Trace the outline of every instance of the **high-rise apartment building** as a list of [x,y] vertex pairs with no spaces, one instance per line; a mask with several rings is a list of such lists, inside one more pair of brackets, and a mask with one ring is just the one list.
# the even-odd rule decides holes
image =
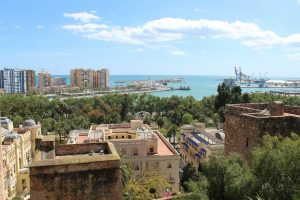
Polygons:
[[0,70],[0,88],[4,88],[4,71],[2,70]]
[[109,87],[109,70],[107,69],[103,69],[95,71],[94,82],[95,88],[104,89]]
[[70,71],[70,75],[71,87],[77,87],[81,88],[82,86],[83,77],[84,69],[79,68],[77,69],[73,69]]
[[71,70],[70,74],[71,82],[71,87],[78,87],[83,89],[94,88],[104,89],[109,87],[109,70],[107,69],[96,70],[79,68],[77,69],[75,69]]
[[26,84],[27,90],[34,89],[36,88],[36,78],[35,71],[33,70],[25,70],[26,74]]
[[3,89],[4,88],[5,93],[26,93],[27,91],[26,75],[26,71],[19,69],[14,69],[4,68],[4,70],[1,70],[0,75],[0,85]]
[[52,80],[51,75],[50,73],[44,70],[42,70],[42,71],[38,73],[38,88],[41,89],[45,88],[46,87],[51,87]]
[[93,83],[94,77],[94,70],[90,69],[77,68],[79,69],[75,69],[71,70],[70,76],[71,80],[71,87],[78,87],[84,89],[92,88],[94,87]]

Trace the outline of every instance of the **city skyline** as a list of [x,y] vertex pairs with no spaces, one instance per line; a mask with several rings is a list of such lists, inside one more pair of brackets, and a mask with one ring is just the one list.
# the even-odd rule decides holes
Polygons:
[[95,69],[108,68],[113,75],[134,75],[138,74],[149,75],[159,74],[166,75],[233,75],[233,66],[240,66],[248,74],[256,74],[268,72],[269,76],[288,76],[293,77],[300,72],[300,28],[294,24],[299,21],[300,1],[292,0],[284,2],[267,0],[261,1],[242,2],[233,0],[201,2],[195,1],[163,1],[149,1],[137,2],[128,0],[120,2],[115,1],[103,2],[86,1],[78,0],[71,4],[57,1],[45,2],[31,0],[22,2],[12,1],[3,3],[0,9],[0,67],[28,69],[40,71],[44,68],[54,74],[68,75],[72,68],[82,67]]

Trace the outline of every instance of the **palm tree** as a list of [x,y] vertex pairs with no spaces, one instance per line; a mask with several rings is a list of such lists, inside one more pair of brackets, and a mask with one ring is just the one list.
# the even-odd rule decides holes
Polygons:
[[125,185],[128,183],[132,176],[133,172],[133,171],[130,165],[124,161],[124,160],[121,156],[120,165],[121,178],[122,184],[122,188],[125,188]]

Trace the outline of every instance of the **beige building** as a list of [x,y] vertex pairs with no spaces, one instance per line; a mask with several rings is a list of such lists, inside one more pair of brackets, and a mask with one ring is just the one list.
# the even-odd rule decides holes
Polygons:
[[103,69],[95,71],[94,82],[94,87],[97,88],[102,89],[109,88],[109,70],[107,69]]
[[71,87],[77,87],[83,89],[93,88],[94,70],[90,69],[89,69],[77,68],[79,69],[74,69],[70,71]]
[[190,163],[196,168],[198,168],[202,161],[206,161],[211,153],[222,154],[224,150],[224,133],[215,129],[205,129],[205,124],[201,123],[197,123],[195,126],[189,125],[183,125],[181,130],[180,151],[181,157],[184,164]]
[[2,138],[1,148],[2,152],[2,163],[3,167],[1,171],[1,177],[2,175],[1,183],[3,186],[2,199],[10,199],[16,196],[22,197],[26,198],[30,188],[29,175],[29,171],[28,166],[32,159],[33,152],[35,148],[33,142],[37,136],[41,134],[41,129],[40,125],[36,125],[33,120],[27,120],[22,124],[24,125],[9,131],[1,126]]
[[89,130],[74,130],[70,132],[68,142],[69,144],[92,143],[106,141],[108,141],[114,144],[117,151],[124,157],[125,161],[131,163],[136,175],[138,175],[142,172],[150,169],[152,170],[156,170],[167,179],[171,186],[169,190],[174,193],[179,193],[179,162],[180,158],[177,152],[159,131],[150,129],[148,125],[139,120],[132,120],[131,123],[115,124],[110,124],[92,125]]
[[26,72],[26,85],[27,91],[35,90],[36,88],[36,75],[34,70],[25,70]]
[[71,87],[77,87],[83,89],[91,89],[93,88],[104,89],[109,87],[109,71],[108,69],[104,69],[96,70],[79,68],[78,69],[74,69],[70,71]]
[[38,73],[38,87],[41,91],[42,90],[45,88],[51,87],[52,82],[52,78],[50,73],[44,70],[42,70],[42,71]]

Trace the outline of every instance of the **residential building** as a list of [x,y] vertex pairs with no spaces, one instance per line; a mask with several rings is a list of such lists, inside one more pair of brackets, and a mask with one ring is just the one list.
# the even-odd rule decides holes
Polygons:
[[109,70],[107,69],[103,69],[95,71],[94,83],[94,87],[97,88],[102,89],[109,88]]
[[51,73],[48,72],[44,70],[42,70],[42,71],[38,73],[38,88],[41,90],[45,89],[43,88],[47,88],[51,87],[52,80]]
[[166,188],[173,193],[179,193],[179,163],[180,157],[178,153],[159,131],[151,129],[147,124],[143,124],[143,121],[139,120],[131,120],[131,123],[113,124],[92,125],[89,130],[74,130],[69,133],[68,144],[77,144],[96,143],[105,141],[109,141],[115,145],[116,149],[123,157],[126,162],[130,163],[135,173],[133,173],[137,176],[144,171],[149,170],[155,170],[165,177],[172,187]]
[[83,89],[91,89],[95,88],[100,89],[104,89],[109,87],[109,70],[107,69],[96,70],[88,69],[78,68],[70,71],[71,87],[77,87]]
[[30,199],[35,200],[46,199],[86,199],[90,200],[107,199],[121,200],[121,185],[120,162],[120,158],[113,144],[108,142],[84,144],[59,145],[55,147],[55,137],[44,136],[36,139],[36,150],[35,159],[30,166]]
[[[1,140],[2,138],[1,149],[2,152],[1,157],[1,161],[2,166],[1,175],[2,178],[0,182],[3,186],[2,190],[2,199],[11,199],[16,196],[23,197],[27,196],[30,189],[29,175],[29,171],[28,166],[32,159],[33,152],[35,148],[35,143],[31,142],[38,136],[41,135],[41,129],[40,125],[36,125],[33,120],[26,120],[19,128],[15,128],[11,130],[8,130],[2,127],[1,128]],[[5,120],[1,120],[1,122]]]
[[8,131],[12,131],[14,129],[13,124],[13,123],[9,118],[5,117],[0,117],[0,119],[1,127],[2,127],[8,130]]
[[200,166],[202,162],[208,159],[210,155],[215,154],[222,154],[224,150],[224,134],[221,130],[213,129],[206,129],[204,123],[196,123],[195,126],[189,125],[183,125],[181,129],[180,152],[182,160],[184,164],[191,163],[196,169]]
[[71,87],[77,87],[82,89],[86,89],[93,88],[93,82],[94,72],[92,69],[88,69],[78,68],[79,69],[75,69],[71,70],[70,74],[71,82]]
[[34,70],[25,70],[26,74],[26,86],[28,91],[31,90],[35,90],[36,88],[36,75]]
[[251,150],[261,144],[263,136],[267,134],[276,135],[280,135],[284,137],[290,136],[292,132],[300,135],[300,108],[298,107],[288,106],[278,101],[267,103],[254,103],[226,105],[225,110],[225,153],[236,152],[242,154],[247,161],[251,161]]
[[4,70],[1,70],[0,75],[0,86],[4,88],[5,93],[25,93],[27,92],[26,77],[26,71],[19,69],[14,69],[4,68]]
[[0,88],[4,88],[4,70],[0,70]]

